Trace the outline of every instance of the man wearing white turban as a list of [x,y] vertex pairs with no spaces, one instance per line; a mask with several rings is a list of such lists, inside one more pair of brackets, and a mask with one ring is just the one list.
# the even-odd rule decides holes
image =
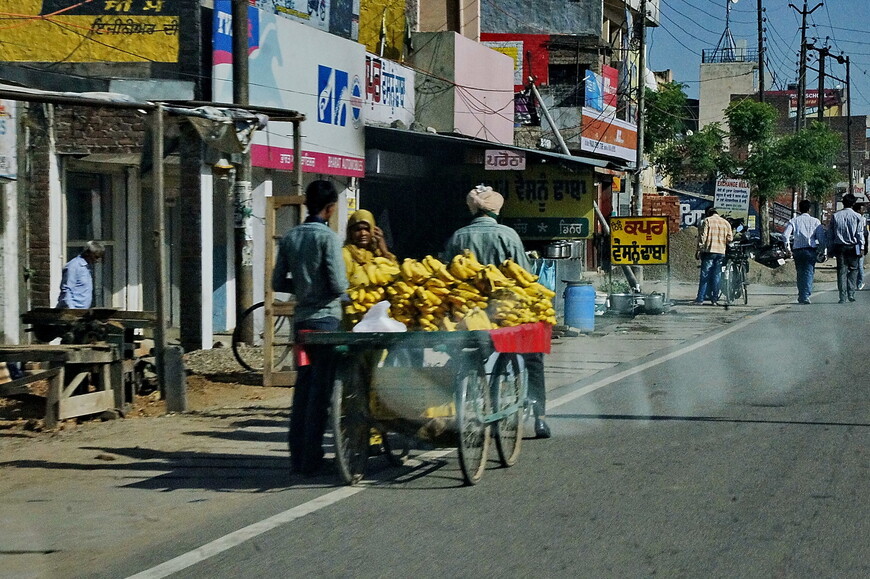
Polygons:
[[[515,230],[496,221],[505,199],[489,186],[478,185],[468,193],[466,200],[469,209],[474,216],[472,223],[457,230],[447,242],[443,256],[444,262],[449,262],[454,256],[462,253],[466,249],[470,250],[482,264],[493,264],[497,266],[507,259],[512,259],[526,270],[531,270],[531,265],[519,236]],[[535,433],[538,438],[550,438],[550,429],[544,420],[545,412],[546,392],[544,378],[543,354],[526,354],[524,357],[528,374],[528,397],[531,402],[535,418]]]

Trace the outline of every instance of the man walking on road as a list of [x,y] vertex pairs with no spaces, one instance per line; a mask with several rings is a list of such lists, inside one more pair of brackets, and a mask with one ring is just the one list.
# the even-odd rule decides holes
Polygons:
[[852,193],[846,193],[842,199],[843,209],[834,213],[831,219],[828,232],[828,240],[831,253],[835,256],[837,264],[837,282],[839,294],[839,303],[854,302],[857,288],[857,281],[859,261],[864,249],[864,218],[852,209],[856,199]]
[[[787,223],[783,234],[786,245],[793,255],[797,274],[798,304],[810,304],[810,297],[812,292],[817,253],[820,248],[824,249],[825,245],[824,229],[819,220],[809,214],[811,203],[808,199],[800,200],[798,208],[800,213]],[[794,240],[790,241],[793,234]]]
[[707,298],[715,305],[718,299],[721,273],[721,268],[724,258],[727,244],[733,240],[733,232],[730,224],[718,214],[715,208],[711,207],[705,211],[705,218],[702,222],[698,241],[698,245],[695,257],[701,260],[701,267],[698,291],[694,304],[701,305]]

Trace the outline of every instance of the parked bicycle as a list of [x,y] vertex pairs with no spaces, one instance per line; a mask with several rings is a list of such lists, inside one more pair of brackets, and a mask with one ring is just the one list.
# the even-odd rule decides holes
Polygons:
[[722,273],[719,300],[723,302],[726,308],[742,299],[743,305],[748,304],[748,283],[747,278],[749,270],[749,260],[754,258],[756,244],[754,240],[740,239],[727,244],[725,258],[722,265]]
[[[232,335],[232,350],[236,359],[246,370],[254,372],[263,372],[265,366],[264,343],[264,302],[258,302],[244,311],[239,318]],[[294,338],[293,329],[293,318],[288,316],[275,316],[273,325],[274,329],[272,368],[281,368],[288,369],[294,364],[293,347]],[[243,329],[248,324],[252,324],[253,332],[253,340],[250,344],[243,340]]]

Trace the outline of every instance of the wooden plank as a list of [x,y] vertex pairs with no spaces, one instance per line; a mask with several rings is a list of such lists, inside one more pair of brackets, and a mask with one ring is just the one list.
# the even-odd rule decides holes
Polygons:
[[0,362],[31,362],[54,361],[63,361],[66,356],[65,350],[59,346],[19,345],[15,346],[0,346]]
[[47,428],[54,428],[58,421],[60,394],[63,386],[65,373],[64,367],[60,366],[56,375],[51,379],[47,394],[45,420],[45,424]]
[[60,372],[59,368],[56,368],[38,372],[0,385],[0,396],[7,396],[15,394],[29,393],[28,384],[38,381],[45,380],[49,380]]
[[90,372],[79,372],[70,382],[70,383],[64,386],[59,399],[65,399],[70,397],[75,389],[82,384],[82,382],[90,376]]
[[99,413],[114,408],[114,394],[110,391],[104,391],[74,396],[59,401],[58,418],[61,420],[91,414]]

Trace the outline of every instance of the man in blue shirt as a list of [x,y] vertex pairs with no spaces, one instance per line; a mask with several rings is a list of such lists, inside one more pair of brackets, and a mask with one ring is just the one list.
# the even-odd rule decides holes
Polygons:
[[829,225],[828,234],[829,247],[837,262],[837,282],[839,294],[839,303],[854,302],[857,288],[857,279],[859,259],[864,249],[864,231],[865,225],[863,216],[851,210],[856,201],[854,194],[848,193],[842,197],[843,209],[833,214]]
[[[338,194],[331,182],[319,180],[311,183],[306,189],[305,204],[309,214],[304,223],[291,230],[281,239],[272,278],[272,287],[277,292],[294,293],[296,300],[294,329],[297,335],[302,331],[334,331],[338,329],[341,317],[340,299],[347,289],[347,279],[339,238],[327,225],[337,206]],[[310,364],[299,367],[292,403],[289,436],[292,471],[308,476],[316,475],[323,466],[323,438],[326,427],[331,391],[329,348],[307,346],[306,351]]]
[[798,208],[799,214],[790,220],[787,224],[783,234],[787,246],[793,255],[797,274],[798,304],[810,304],[810,296],[812,292],[814,273],[818,250],[825,247],[825,238],[824,229],[819,220],[809,214],[811,202],[805,199],[800,201]]
[[93,265],[101,260],[105,252],[104,246],[95,241],[89,241],[80,254],[72,259],[64,266],[60,288],[60,293],[56,308],[87,309],[91,307],[93,302],[93,276],[92,271]]

